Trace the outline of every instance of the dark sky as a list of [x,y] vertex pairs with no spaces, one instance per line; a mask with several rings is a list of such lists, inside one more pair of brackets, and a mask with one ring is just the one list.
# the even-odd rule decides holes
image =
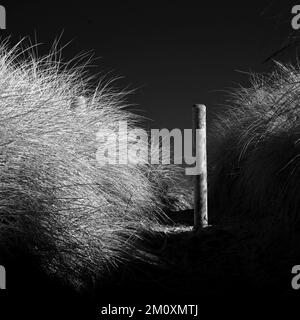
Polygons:
[[[128,97],[128,101],[135,104],[143,110],[142,114],[152,119],[151,128],[191,128],[191,106],[195,103],[206,103],[210,120],[221,107],[226,95],[224,91],[241,84],[248,85],[248,76],[242,72],[255,71],[259,72],[271,70],[272,62],[263,62],[274,52],[295,40],[299,31],[293,31],[291,25],[291,7],[298,2],[278,1],[198,1],[197,2],[181,1],[158,2],[150,1],[102,1],[58,2],[32,1],[1,3],[7,7],[7,31],[1,31],[2,37],[11,36],[12,44],[25,36],[30,36],[34,40],[36,34],[37,41],[46,45],[40,47],[39,53],[46,53],[53,41],[63,32],[61,45],[71,42],[63,51],[63,59],[69,59],[82,52],[92,51],[97,59],[94,63],[95,67],[88,69],[91,74],[99,72],[113,76],[124,76],[115,84],[121,87],[137,88],[136,93]],[[294,45],[276,56],[277,59],[286,61],[295,56],[296,49]]]

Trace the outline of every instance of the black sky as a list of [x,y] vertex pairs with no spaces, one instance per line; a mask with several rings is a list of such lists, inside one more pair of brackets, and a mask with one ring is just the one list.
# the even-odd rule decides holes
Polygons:
[[[191,106],[195,103],[204,103],[208,106],[209,119],[222,108],[226,95],[223,91],[241,84],[248,85],[248,76],[242,72],[254,71],[263,72],[272,69],[272,62],[263,62],[271,54],[297,38],[298,32],[291,30],[291,7],[298,2],[280,1],[199,1],[195,2],[181,1],[164,2],[144,1],[122,1],[68,2],[45,2],[33,1],[1,3],[7,7],[7,30],[1,32],[3,38],[10,35],[13,43],[25,36],[29,36],[34,40],[36,34],[37,42],[45,44],[38,49],[41,54],[46,53],[55,39],[63,32],[61,45],[71,42],[63,51],[63,57],[67,60],[82,52],[92,51],[97,59],[94,63],[95,67],[89,69],[90,74],[99,72],[113,76],[124,76],[115,84],[121,87],[137,88],[136,93],[128,97],[129,102],[144,110],[142,114],[152,119],[151,128],[191,128]],[[287,61],[295,56],[297,49],[294,46],[277,55],[276,59]]]

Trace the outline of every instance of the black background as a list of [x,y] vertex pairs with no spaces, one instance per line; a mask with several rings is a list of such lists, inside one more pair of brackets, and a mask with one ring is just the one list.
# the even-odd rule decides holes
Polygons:
[[208,117],[209,121],[224,106],[228,90],[240,84],[249,85],[247,71],[263,72],[271,70],[273,64],[269,57],[280,50],[273,58],[286,61],[295,59],[297,51],[297,39],[300,31],[294,31],[291,26],[292,15],[290,10],[298,2],[264,0],[260,1],[200,1],[195,2],[187,1],[158,2],[152,1],[111,1],[57,2],[31,1],[2,3],[7,9],[7,30],[1,32],[1,38],[11,36],[11,43],[15,43],[24,37],[29,36],[33,43],[42,43],[37,49],[41,55],[47,53],[55,39],[61,37],[60,46],[68,44],[61,55],[65,61],[83,52],[88,52],[94,56],[93,66],[87,70],[93,75],[99,73],[108,77],[123,77],[114,83],[121,88],[136,89],[135,93],[128,96],[128,101],[145,116],[153,120],[151,128],[191,128],[191,106],[195,103],[205,103],[208,108]]

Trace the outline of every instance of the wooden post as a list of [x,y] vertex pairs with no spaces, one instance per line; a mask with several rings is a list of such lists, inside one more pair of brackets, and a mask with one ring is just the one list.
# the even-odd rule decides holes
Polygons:
[[194,156],[196,156],[197,173],[194,177],[194,230],[196,231],[208,225],[207,200],[207,166],[206,133],[206,105],[198,104],[193,106],[193,148]]
[[0,290],[6,289],[6,272],[5,268],[1,265],[0,266]]

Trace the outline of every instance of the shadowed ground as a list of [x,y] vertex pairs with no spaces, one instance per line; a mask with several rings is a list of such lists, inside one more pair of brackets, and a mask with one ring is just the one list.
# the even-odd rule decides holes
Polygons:
[[[250,308],[247,313],[255,312],[259,309],[269,315],[273,312],[278,312],[288,304],[293,308],[296,295],[291,289],[291,266],[296,264],[297,256],[293,248],[297,239],[286,237],[283,233],[269,239],[257,240],[257,227],[239,225],[230,227],[212,226],[206,228],[195,234],[192,230],[193,210],[168,213],[171,220],[142,236],[138,244],[139,250],[136,254],[136,258],[112,270],[111,277],[106,279],[101,285],[92,286],[86,291],[79,294],[63,286],[59,283],[44,278],[44,275],[36,273],[34,281],[25,275],[34,273],[29,269],[30,264],[24,263],[25,268],[15,267],[19,272],[19,278],[14,278],[15,285],[20,288],[20,281],[24,284],[23,289],[17,295],[11,287],[8,298],[11,304],[13,294],[17,302],[21,301],[29,308],[27,312],[32,316],[34,309],[37,313],[37,317],[42,314],[31,306],[29,301],[39,302],[39,306],[51,307],[48,312],[55,315],[60,314],[66,317],[95,319],[100,305],[113,304],[117,305],[174,304],[199,304],[203,316],[227,314],[239,316],[243,315],[243,308]],[[14,282],[7,285],[13,286]]]

